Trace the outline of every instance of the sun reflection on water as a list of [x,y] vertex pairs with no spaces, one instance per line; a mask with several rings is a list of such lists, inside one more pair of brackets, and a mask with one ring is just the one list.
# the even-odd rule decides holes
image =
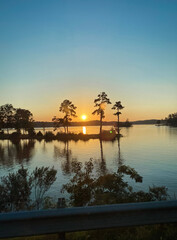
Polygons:
[[86,134],[86,127],[83,127],[83,134]]

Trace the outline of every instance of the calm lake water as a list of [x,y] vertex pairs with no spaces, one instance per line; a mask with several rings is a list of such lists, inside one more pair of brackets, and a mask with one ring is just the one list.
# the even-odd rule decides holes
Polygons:
[[[113,142],[101,142],[97,139],[86,141],[70,141],[66,143],[59,141],[45,142],[43,139],[41,142],[37,141],[21,140],[19,144],[14,144],[10,141],[6,140],[0,140],[0,176],[6,175],[10,172],[16,171],[22,164],[31,171],[40,166],[54,166],[57,171],[57,179],[47,194],[54,197],[54,198],[63,197],[63,194],[59,192],[63,184],[67,183],[72,176],[70,172],[70,167],[71,161],[79,161],[83,163],[91,158],[92,158],[98,171],[105,171],[116,172],[120,163],[124,164],[134,168],[143,178],[143,183],[135,183],[128,178],[126,180],[133,186],[135,190],[148,190],[148,187],[153,185],[160,186],[164,185],[168,188],[168,192],[173,199],[175,193],[177,197],[177,128],[172,128],[165,126],[158,127],[153,125],[136,125],[128,129],[124,128],[120,129],[123,136],[120,140],[119,145],[117,140]],[[98,133],[100,127],[86,127],[84,131],[88,133]],[[73,132],[82,132],[84,127],[72,127],[69,129]],[[112,127],[104,127],[104,129],[109,129]]]

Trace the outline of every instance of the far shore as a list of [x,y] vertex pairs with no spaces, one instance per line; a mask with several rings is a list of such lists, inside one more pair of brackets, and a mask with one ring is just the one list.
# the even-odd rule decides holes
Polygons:
[[[95,126],[100,126],[100,121],[98,120],[94,120],[92,121],[88,121],[74,122],[70,122],[70,126],[68,127],[72,127]],[[53,122],[43,121],[36,121],[33,123],[35,128],[41,128],[54,127],[54,123]],[[156,124],[158,120],[159,119],[148,119],[150,120],[146,120],[130,121],[129,124],[130,126],[140,124]],[[102,125],[105,126],[117,126],[117,121],[103,121]],[[119,125],[121,127],[127,127],[127,123],[125,122],[120,122]]]

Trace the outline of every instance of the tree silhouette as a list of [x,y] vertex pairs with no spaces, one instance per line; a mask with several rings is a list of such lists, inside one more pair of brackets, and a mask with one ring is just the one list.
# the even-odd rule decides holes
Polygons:
[[54,128],[54,132],[55,131],[62,126],[64,128],[65,134],[66,132],[66,127],[65,118],[57,118],[55,115],[52,119]]
[[51,185],[55,182],[56,178],[57,170],[54,169],[54,167],[50,168],[48,167],[44,167],[44,166],[40,168],[36,167],[34,171],[32,173],[32,178],[31,176],[33,183],[34,188],[35,204],[37,209],[40,209],[42,203],[44,199],[44,194],[50,189]]
[[[12,211],[27,210],[31,209],[35,207],[38,209],[42,207],[44,202],[44,196],[46,192],[50,189],[51,185],[55,182],[56,178],[57,170],[55,170],[53,166],[52,168],[46,167],[39,167],[41,168],[36,167],[34,171],[30,175],[28,169],[23,167],[23,164],[20,169],[15,173],[10,173],[6,176],[0,177],[0,212],[7,212]],[[34,194],[34,200],[31,199],[31,195],[32,191]]]
[[5,128],[7,129],[7,133],[9,133],[9,128],[15,128],[19,134],[21,129],[28,131],[28,133],[31,133],[33,130],[33,117],[32,113],[28,110],[19,108],[15,108],[11,105],[13,104],[6,104],[2,106],[0,106],[0,128]]
[[73,162],[73,176],[68,183],[63,185],[62,192],[66,192],[69,193],[70,203],[73,207],[88,206],[123,203],[131,202],[142,202],[153,201],[158,200],[159,201],[168,199],[167,189],[163,186],[159,187],[149,187],[149,192],[139,191],[134,191],[132,186],[126,180],[125,182],[125,178],[129,177],[137,183],[142,183],[143,179],[135,169],[125,165],[120,166],[117,173],[112,173],[108,171],[104,175],[99,175],[95,174],[95,165],[92,159],[86,162],[84,166],[82,162]]
[[75,111],[77,107],[75,106],[74,105],[72,102],[66,99],[66,100],[63,101],[60,106],[59,111],[64,113],[65,115],[63,119],[67,129],[67,133],[68,133],[68,129],[69,123],[72,119],[71,117],[77,117],[76,115],[76,111]]
[[6,104],[2,106],[0,106],[0,122],[1,128],[5,128],[7,129],[7,133],[9,133],[9,128],[12,128],[14,123],[14,113],[15,109],[13,108],[12,104]]
[[94,114],[100,115],[100,136],[102,132],[102,121],[105,116],[105,110],[106,104],[111,104],[110,100],[111,99],[107,98],[107,94],[104,92],[101,93],[97,96],[99,97],[94,100],[95,106],[93,106],[98,108],[91,114],[96,115]]
[[54,156],[56,159],[60,158],[64,158],[65,161],[62,163],[61,167],[64,175],[65,175],[71,174],[71,170],[72,160],[73,162],[74,158],[72,158],[72,151],[69,147],[69,141],[65,141],[65,145],[63,149],[61,149],[58,147],[54,146]]
[[176,127],[177,125],[177,113],[172,113],[174,114],[169,114],[168,118],[164,119],[166,120],[166,123],[167,125]]
[[117,101],[119,102],[116,102],[112,108],[114,110],[116,110],[116,113],[113,114],[116,115],[118,119],[117,125],[118,129],[118,135],[119,133],[119,115],[121,114],[120,110],[124,108],[121,103],[121,101]]
[[24,132],[24,131],[28,131],[29,133],[30,129],[33,129],[33,116],[31,112],[28,110],[19,108],[15,110],[17,111],[16,112],[14,117],[15,119],[15,130],[16,128],[17,132],[20,132],[21,129],[23,129],[23,134]]

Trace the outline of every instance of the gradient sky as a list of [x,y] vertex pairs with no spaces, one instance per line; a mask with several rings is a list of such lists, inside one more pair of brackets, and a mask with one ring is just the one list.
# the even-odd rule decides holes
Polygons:
[[[16,107],[29,109],[33,114],[35,120],[50,120],[55,115],[59,116],[59,105],[65,99],[69,99],[78,107],[77,112],[78,118],[74,120],[80,121],[81,114],[86,114],[90,120],[99,118],[91,114],[94,109],[93,101],[100,92],[105,91],[112,102],[120,100],[125,107],[122,111],[121,120],[135,120],[157,118],[164,118],[170,113],[177,112],[177,0],[62,0],[0,0],[0,105],[11,103]],[[106,120],[112,120],[117,119],[112,115],[111,106],[106,109]]]

